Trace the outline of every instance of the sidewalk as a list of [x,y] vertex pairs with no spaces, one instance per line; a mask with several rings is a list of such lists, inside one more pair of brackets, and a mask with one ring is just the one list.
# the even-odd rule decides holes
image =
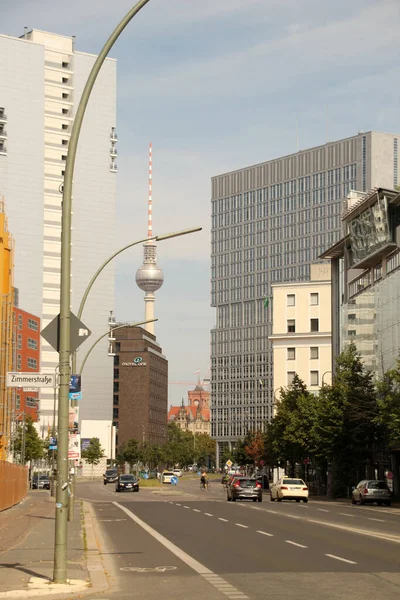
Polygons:
[[75,506],[74,520],[68,524],[68,585],[52,584],[54,551],[55,499],[51,498],[48,491],[32,490],[19,505],[0,513],[0,599],[46,597],[67,599],[96,591],[103,591],[106,587],[106,581],[101,564],[88,507],[83,505],[81,501],[76,501]]

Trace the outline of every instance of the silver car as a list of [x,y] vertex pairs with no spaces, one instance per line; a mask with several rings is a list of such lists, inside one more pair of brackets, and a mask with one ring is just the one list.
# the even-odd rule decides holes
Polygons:
[[391,492],[387,484],[384,480],[363,480],[352,490],[352,504],[360,503],[362,505],[369,503],[376,503],[380,505],[384,504],[390,507],[391,503]]

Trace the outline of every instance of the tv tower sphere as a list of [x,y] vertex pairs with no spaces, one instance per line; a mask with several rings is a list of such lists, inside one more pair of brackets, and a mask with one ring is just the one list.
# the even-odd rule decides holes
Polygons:
[[155,292],[161,287],[164,281],[163,272],[156,262],[156,245],[148,242],[144,246],[144,260],[142,266],[137,271],[135,280],[140,289],[146,292]]

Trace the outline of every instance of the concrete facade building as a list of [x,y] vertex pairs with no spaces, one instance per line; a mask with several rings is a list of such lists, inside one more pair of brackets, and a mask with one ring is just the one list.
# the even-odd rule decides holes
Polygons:
[[225,446],[230,446],[249,431],[262,428],[273,414],[273,364],[271,343],[268,339],[272,332],[272,316],[270,307],[265,307],[265,299],[271,297],[271,286],[279,282],[308,281],[310,277],[310,266],[324,250],[336,242],[341,237],[341,209],[343,199],[351,189],[367,190],[376,185],[392,187],[398,185],[397,157],[399,136],[372,132],[367,132],[277,159],[221,175],[212,178],[211,305],[216,308],[216,324],[211,333],[211,384],[212,436],[217,440],[217,458]]
[[301,378],[311,392],[317,392],[323,383],[331,384],[331,293],[330,264],[311,264],[311,273],[309,282],[278,284],[272,286],[273,333],[270,337],[273,348],[273,375],[274,397],[278,398],[278,390],[282,387],[287,387],[292,381],[295,373]]
[[[20,39],[0,34],[0,188],[10,207],[9,222],[15,233],[15,284],[24,300],[26,309],[41,318],[43,328],[58,314],[60,290],[61,186],[63,179],[72,123],[84,85],[96,57],[75,50],[74,38],[28,29]],[[72,230],[72,310],[76,312],[87,284],[98,267],[115,249],[116,139],[116,62],[112,59],[106,59],[93,91],[85,117],[80,138],[74,176]],[[95,348],[87,365],[82,385],[83,395],[80,412],[81,419],[93,418],[112,421],[112,364],[107,355],[107,340]],[[112,262],[99,278],[88,299],[83,319],[96,338],[106,331],[108,312],[114,308],[114,270]],[[42,431],[46,433],[53,414],[53,392],[42,389],[40,393],[40,416]],[[53,373],[58,363],[58,354],[43,340],[41,354],[41,367],[43,372]]]
[[114,378],[113,423],[117,430],[116,446],[118,452],[129,439],[133,438],[141,442],[148,442],[163,445],[167,440],[168,388],[168,362],[154,336],[141,327],[131,327],[127,326],[113,331],[114,343]]

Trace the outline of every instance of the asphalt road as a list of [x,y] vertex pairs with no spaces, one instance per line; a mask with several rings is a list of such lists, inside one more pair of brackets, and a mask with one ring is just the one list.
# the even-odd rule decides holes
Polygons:
[[311,501],[307,504],[293,502],[271,503],[267,494],[262,503],[243,502],[227,503],[221,485],[215,481],[208,491],[200,492],[197,481],[182,480],[175,490],[168,485],[156,490],[143,489],[138,493],[116,494],[112,486],[103,486],[101,482],[78,484],[78,495],[92,502],[105,565],[111,575],[113,592],[104,595],[104,599],[132,598],[135,592],[143,599],[164,598],[211,598],[263,599],[267,598],[309,600],[352,598],[393,600],[400,597],[400,510],[395,508],[354,506],[350,504]]

